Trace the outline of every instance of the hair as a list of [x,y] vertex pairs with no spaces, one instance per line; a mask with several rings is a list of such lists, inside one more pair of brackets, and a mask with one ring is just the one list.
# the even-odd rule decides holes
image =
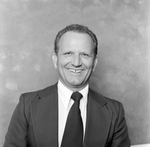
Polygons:
[[97,55],[97,51],[98,41],[96,35],[86,26],[81,25],[77,24],[72,24],[70,25],[65,27],[65,28],[58,32],[58,34],[56,36],[54,43],[54,50],[55,54],[58,54],[59,48],[59,42],[61,38],[63,35],[64,34],[69,31],[77,32],[80,33],[84,33],[89,35],[93,41],[94,46],[94,50],[95,56]]

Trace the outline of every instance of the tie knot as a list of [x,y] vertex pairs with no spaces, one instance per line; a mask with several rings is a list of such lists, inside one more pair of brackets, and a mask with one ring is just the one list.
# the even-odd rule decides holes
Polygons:
[[79,100],[83,97],[81,93],[77,92],[73,92],[73,95],[72,93],[71,98],[75,101],[81,101]]

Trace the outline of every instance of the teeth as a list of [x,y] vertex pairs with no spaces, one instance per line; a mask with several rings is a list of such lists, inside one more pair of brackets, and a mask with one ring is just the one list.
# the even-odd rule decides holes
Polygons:
[[79,73],[83,71],[81,70],[79,70],[69,69],[70,72]]
[[82,71],[80,70],[76,70],[76,73],[80,73]]
[[69,71],[74,72],[76,72],[76,70],[70,69],[69,70]]

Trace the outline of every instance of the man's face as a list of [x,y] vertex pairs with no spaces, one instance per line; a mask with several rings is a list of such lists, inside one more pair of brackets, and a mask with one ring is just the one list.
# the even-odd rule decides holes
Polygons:
[[55,68],[57,68],[59,73],[61,82],[66,86],[71,89],[80,89],[84,88],[87,84],[90,76],[96,65],[97,61],[95,58],[93,46],[93,42],[91,38],[88,34],[73,32],[74,31],[70,31],[66,33],[61,37],[58,47],[59,45],[59,50],[57,56],[55,53],[53,56],[53,60]]

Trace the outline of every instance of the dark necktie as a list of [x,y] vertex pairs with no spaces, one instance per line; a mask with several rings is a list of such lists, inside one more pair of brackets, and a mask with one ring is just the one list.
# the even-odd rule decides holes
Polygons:
[[82,94],[78,92],[74,92],[71,97],[74,101],[74,103],[71,108],[69,112],[67,120],[65,129],[62,141],[61,147],[83,147],[83,125],[80,111],[79,106],[81,97],[82,99]]

